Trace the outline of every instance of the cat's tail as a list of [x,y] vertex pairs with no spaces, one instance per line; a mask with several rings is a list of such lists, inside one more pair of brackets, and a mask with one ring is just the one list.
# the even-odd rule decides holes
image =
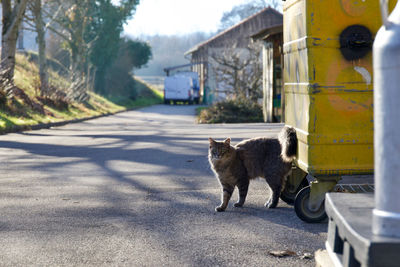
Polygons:
[[297,151],[297,145],[298,141],[297,138],[296,131],[293,127],[287,126],[285,126],[281,131],[279,135],[279,141],[281,145],[281,156],[284,162],[292,162],[292,160],[296,157]]

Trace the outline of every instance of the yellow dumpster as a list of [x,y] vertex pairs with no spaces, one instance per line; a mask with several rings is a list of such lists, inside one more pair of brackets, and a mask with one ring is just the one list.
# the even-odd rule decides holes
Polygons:
[[[296,128],[299,143],[296,164],[303,174],[300,180],[306,175],[315,179],[310,185],[296,194],[295,209],[298,216],[305,221],[313,222],[322,221],[326,217],[323,206],[325,192],[332,190],[343,175],[361,175],[373,173],[373,101],[372,44],[376,33],[382,23],[379,8],[379,0],[365,1],[334,0],[329,1],[313,0],[286,0],[284,4],[284,48],[285,123]],[[391,1],[389,6],[394,7],[396,1]],[[296,186],[302,182],[297,181]]]

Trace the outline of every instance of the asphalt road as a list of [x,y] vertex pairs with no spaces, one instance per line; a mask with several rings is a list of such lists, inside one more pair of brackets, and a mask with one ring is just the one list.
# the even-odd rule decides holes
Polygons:
[[[220,139],[230,136],[234,144],[243,139],[258,136],[275,136],[283,125],[252,124],[204,125],[195,125],[194,106],[165,106],[161,105],[55,128],[0,136],[0,266],[314,266],[314,260],[300,258],[305,253],[312,253],[325,245],[327,224],[307,224],[298,219],[292,207],[281,201],[276,209],[270,210],[263,207],[269,193],[265,181],[257,180],[251,183],[246,204],[243,208],[232,208],[233,203],[237,198],[237,190],[226,212],[217,214],[213,209],[220,202],[220,187],[209,167],[207,159],[208,136]],[[268,254],[272,250],[292,250],[298,255],[279,258]]]

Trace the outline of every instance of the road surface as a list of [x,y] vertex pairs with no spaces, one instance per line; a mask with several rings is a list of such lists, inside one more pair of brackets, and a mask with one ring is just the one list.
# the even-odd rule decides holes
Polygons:
[[[268,197],[268,188],[264,180],[257,180],[251,183],[247,200],[243,208],[233,208],[232,204],[237,199],[237,190],[226,212],[216,213],[213,208],[220,202],[220,186],[211,171],[207,160],[208,136],[220,139],[231,137],[234,144],[243,139],[258,136],[275,136],[283,125],[251,124],[195,125],[194,106],[168,106],[160,105],[139,110],[49,129],[0,136],[0,266],[7,266],[311,266],[315,264],[313,259],[302,259],[301,255],[323,248],[326,238],[327,224],[307,224],[298,219],[292,207],[281,201],[276,209],[268,210],[263,205]],[[273,250],[290,250],[298,255],[279,258],[268,254]]]

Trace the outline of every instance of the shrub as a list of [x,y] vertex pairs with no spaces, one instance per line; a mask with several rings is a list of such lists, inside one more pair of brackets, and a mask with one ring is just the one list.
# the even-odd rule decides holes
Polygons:
[[208,108],[201,110],[198,119],[198,123],[239,123],[262,122],[263,120],[262,107],[258,103],[245,99],[232,99],[216,103]]
[[128,98],[132,100],[135,100],[137,96],[137,93],[135,81],[132,75],[128,73],[129,72],[124,69],[119,68],[115,67],[110,69],[106,75],[105,80],[105,86],[106,90],[103,94],[107,96],[115,95]]

